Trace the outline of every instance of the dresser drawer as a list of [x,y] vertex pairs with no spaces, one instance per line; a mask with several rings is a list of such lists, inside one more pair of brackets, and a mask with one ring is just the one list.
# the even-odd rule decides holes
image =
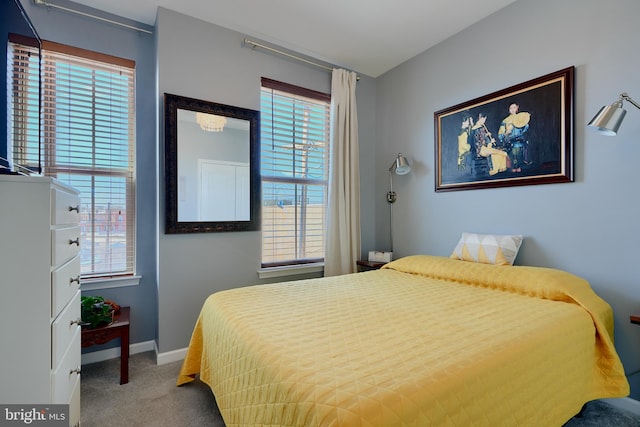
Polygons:
[[80,252],[80,227],[77,226],[73,227],[54,229],[51,231],[52,235],[52,255],[51,266],[57,266],[72,258]]
[[80,199],[78,195],[70,193],[56,188],[52,189],[51,222],[52,225],[70,224],[78,224],[80,219],[79,209],[80,211]]
[[81,333],[79,328],[77,332],[74,336],[72,343],[61,362],[52,373],[52,402],[63,404],[70,403],[72,397],[76,386],[80,378],[81,356]]
[[70,406],[69,411],[69,425],[76,427],[80,425],[81,408],[80,391],[81,390],[80,383],[80,376],[76,374],[76,383],[74,384],[69,403]]
[[[71,301],[54,321],[51,327],[52,353],[52,368],[56,368],[62,361],[76,335],[80,335],[81,329],[80,322],[81,316],[80,291],[77,291],[75,295]],[[78,344],[77,352],[80,353],[80,345]]]
[[55,318],[74,295],[80,286],[80,257],[78,255],[70,261],[52,272],[51,282],[52,292],[51,317]]

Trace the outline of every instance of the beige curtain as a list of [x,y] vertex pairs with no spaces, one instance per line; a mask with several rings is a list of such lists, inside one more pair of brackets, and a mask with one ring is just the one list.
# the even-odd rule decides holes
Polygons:
[[324,276],[332,276],[356,272],[356,262],[360,255],[361,247],[360,224],[360,187],[358,133],[356,99],[356,74],[342,69],[334,69],[332,74],[331,105],[331,139],[330,170],[325,248],[325,257]]

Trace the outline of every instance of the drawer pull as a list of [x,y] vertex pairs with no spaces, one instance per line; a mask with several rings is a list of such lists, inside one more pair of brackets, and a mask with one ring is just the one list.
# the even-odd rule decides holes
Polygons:
[[79,326],[91,325],[87,322],[83,322],[81,318],[78,318],[78,319],[70,321],[70,325],[74,325],[75,324]]
[[81,371],[81,367],[79,365],[76,369],[72,369],[69,374],[70,375],[75,374],[73,373],[80,375]]
[[76,211],[78,214],[79,212],[79,207],[81,206],[77,205],[75,207],[73,206],[69,206],[69,212]]
[[80,284],[80,275],[78,275],[78,276],[74,278],[70,278],[69,283],[70,285],[74,283],[74,282],[78,282],[76,283]]
[[69,240],[69,245],[77,244],[75,245],[79,246],[80,244],[79,237],[74,240]]

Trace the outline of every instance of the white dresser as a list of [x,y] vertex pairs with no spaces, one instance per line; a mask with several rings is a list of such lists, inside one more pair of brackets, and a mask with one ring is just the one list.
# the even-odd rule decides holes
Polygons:
[[79,196],[76,190],[50,178],[0,175],[0,404],[70,404],[70,426],[78,425],[80,417],[81,316],[80,311],[80,257]]

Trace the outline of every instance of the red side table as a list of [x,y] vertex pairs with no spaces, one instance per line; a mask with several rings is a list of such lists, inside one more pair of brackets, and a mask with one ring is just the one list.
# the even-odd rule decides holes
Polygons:
[[87,329],[83,328],[81,334],[81,347],[88,347],[100,344],[104,344],[116,338],[120,338],[121,351],[120,380],[120,384],[128,384],[129,336],[130,314],[130,307],[121,307],[119,312],[114,317],[114,321],[109,325],[92,329]]

